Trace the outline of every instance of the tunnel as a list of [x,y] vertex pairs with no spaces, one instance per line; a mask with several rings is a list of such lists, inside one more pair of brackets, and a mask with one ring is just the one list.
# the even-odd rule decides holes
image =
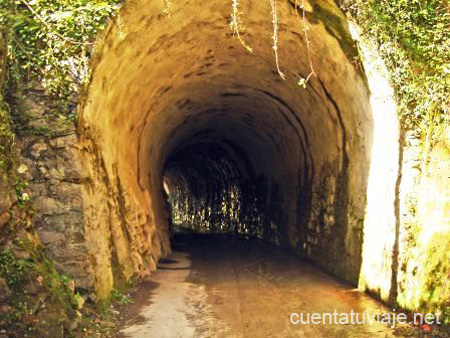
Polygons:
[[[146,0],[128,0],[97,44],[92,63],[91,79],[79,109],[80,151],[88,181],[84,190],[84,211],[86,239],[93,261],[96,289],[107,290],[120,275],[123,279],[155,269],[158,260],[170,251],[169,218],[200,231],[225,232],[269,242],[292,251],[315,262],[330,272],[356,285],[361,272],[363,244],[363,224],[367,209],[367,195],[374,134],[374,116],[367,76],[359,56],[359,50],[349,31],[346,18],[332,1],[310,1],[299,4],[292,1],[245,1],[235,12],[231,3],[216,0],[200,4],[191,0],[164,3]],[[381,199],[390,203],[390,197],[382,194]],[[233,30],[233,12],[238,23]]]

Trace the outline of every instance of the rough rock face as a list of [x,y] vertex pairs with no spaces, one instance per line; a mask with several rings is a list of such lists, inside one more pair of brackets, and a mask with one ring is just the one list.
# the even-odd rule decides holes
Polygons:
[[10,188],[6,181],[0,178],[0,228],[8,223],[9,219],[10,219],[9,210],[12,206],[13,204],[13,200],[11,195],[9,192]]
[[441,130],[437,143],[427,149],[418,135],[412,132],[406,133],[403,148],[402,171],[402,179],[399,189],[399,216],[400,224],[398,234],[398,252],[397,281],[395,295],[400,305],[409,308],[427,311],[435,311],[439,308],[449,319],[450,303],[450,190],[450,129],[447,125],[446,129]]
[[35,212],[35,226],[48,255],[54,262],[57,269],[75,279],[78,287],[88,289],[94,287],[90,260],[86,251],[83,218],[83,204],[81,192],[81,185],[84,179],[77,150],[78,140],[73,123],[66,121],[62,121],[54,115],[50,99],[46,97],[42,88],[37,86],[29,90],[24,106],[27,110],[27,118],[23,119],[22,112],[16,112],[15,118],[18,131],[18,136],[16,142],[20,152],[21,171],[29,182],[28,190]]

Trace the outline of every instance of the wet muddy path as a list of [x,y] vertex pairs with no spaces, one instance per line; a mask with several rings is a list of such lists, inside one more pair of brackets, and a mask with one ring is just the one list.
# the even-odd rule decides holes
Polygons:
[[134,303],[128,310],[127,316],[135,322],[125,326],[121,332],[126,337],[138,338],[149,337],[350,337],[393,337],[393,330],[380,323],[362,325],[308,324],[291,325],[290,318],[291,313],[334,313],[366,312],[370,314],[387,311],[381,304],[346,284],[338,281],[320,271],[317,267],[277,248],[266,244],[217,235],[177,234],[173,246],[173,254],[160,262],[158,270],[149,277],[138,289],[134,296]]

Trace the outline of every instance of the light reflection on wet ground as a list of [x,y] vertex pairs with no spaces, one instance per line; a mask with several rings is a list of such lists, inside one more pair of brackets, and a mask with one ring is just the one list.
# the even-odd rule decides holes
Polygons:
[[304,324],[292,325],[289,320],[291,313],[337,313],[364,312],[371,314],[388,311],[379,302],[345,284],[330,277],[309,263],[270,245],[257,242],[246,242],[234,238],[215,235],[199,235],[179,234],[173,247],[174,251],[167,259],[161,261],[158,269],[141,288],[138,293],[139,314],[140,320],[121,331],[128,337],[138,338],[149,337],[345,337],[393,337],[393,331],[384,324],[378,323],[362,325]]

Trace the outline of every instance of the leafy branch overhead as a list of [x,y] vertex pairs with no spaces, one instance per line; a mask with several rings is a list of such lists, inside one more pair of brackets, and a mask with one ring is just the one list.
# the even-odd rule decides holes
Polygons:
[[409,128],[428,128],[430,132],[436,126],[450,124],[450,3],[446,0],[341,0],[340,4],[358,23],[364,30],[366,35],[376,41],[390,71],[391,80],[396,91],[404,127]]
[[12,86],[35,79],[41,81],[48,93],[62,99],[66,99],[76,92],[79,85],[88,74],[88,62],[92,53],[93,45],[98,32],[104,29],[110,17],[117,11],[119,0],[102,1],[74,0],[16,0],[0,2],[0,25],[9,27],[9,72],[8,83]]

